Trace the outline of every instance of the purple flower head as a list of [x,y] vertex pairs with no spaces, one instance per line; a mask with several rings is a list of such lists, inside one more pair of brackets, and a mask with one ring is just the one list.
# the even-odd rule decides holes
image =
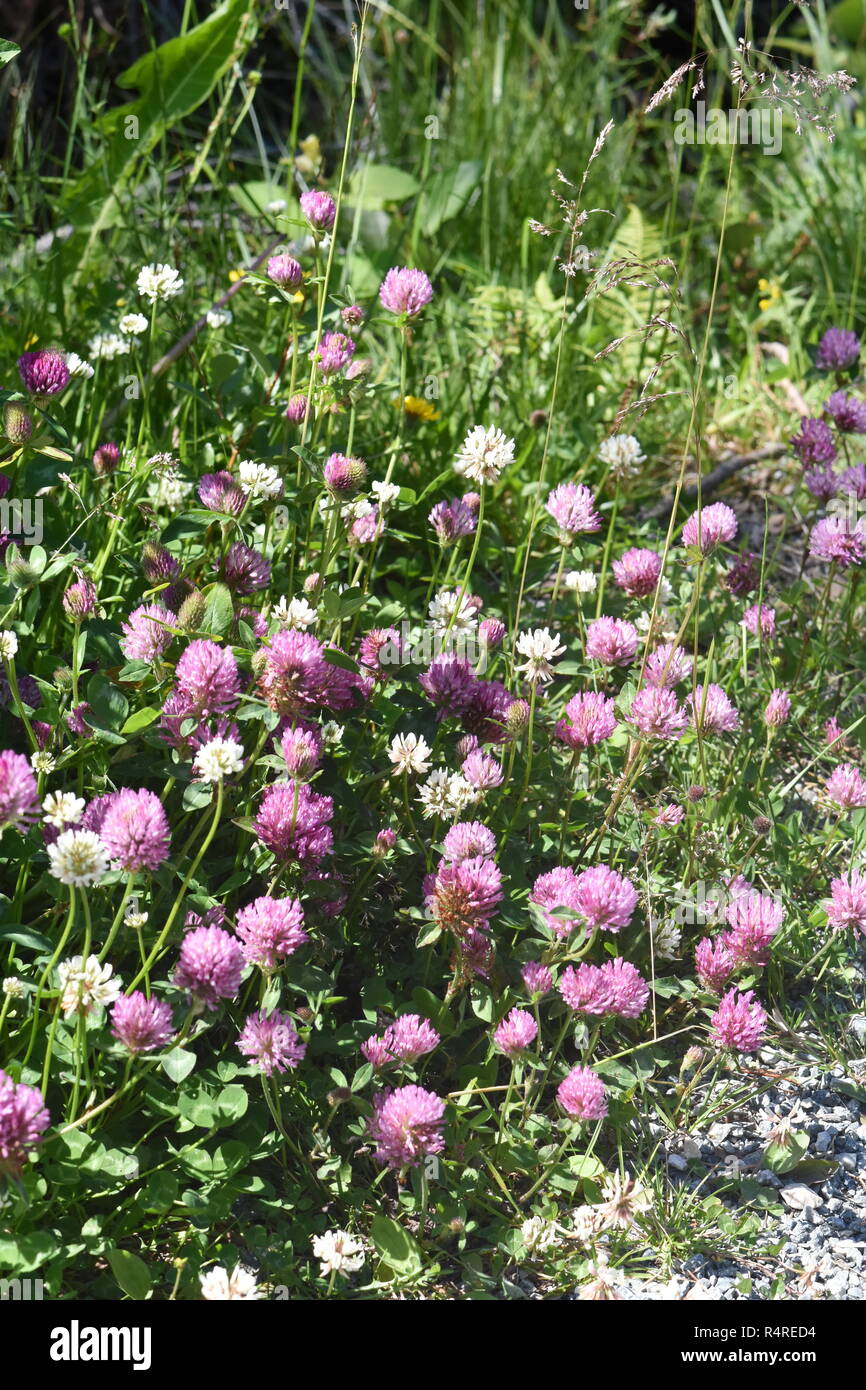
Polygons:
[[509,691],[498,681],[475,680],[470,687],[466,706],[462,712],[461,718],[464,729],[478,738],[479,742],[500,744],[507,741],[514,727],[511,721],[516,719],[515,705],[519,713],[525,706],[528,714],[528,708],[523,701],[514,701]]
[[628,666],[635,656],[638,642],[638,634],[634,625],[627,621],[603,616],[592,621],[587,627],[586,650],[586,658],[600,661],[606,665]]
[[636,598],[645,597],[655,592],[662,569],[662,556],[650,549],[630,548],[613,565],[614,581],[628,596]]
[[333,799],[313,792],[305,783],[275,784],[265,790],[258,813],[253,823],[255,832],[260,842],[281,862],[294,860],[302,864],[315,866],[333,847],[333,833],[329,824],[333,814]]
[[788,721],[791,711],[791,699],[787,691],[777,688],[772,691],[764,711],[764,718],[766,725],[770,728],[779,727]]
[[263,661],[259,674],[259,690],[270,708],[285,716],[294,717],[319,706],[336,711],[351,708],[357,701],[360,692],[358,675],[326,660],[324,645],[311,634],[294,630],[284,630],[277,633],[261,650],[258,657]]
[[688,679],[692,670],[692,659],[683,648],[670,643],[666,643],[656,647],[647,659],[644,674],[647,685],[658,688],[671,689],[679,683]]
[[604,1085],[598,1074],[588,1067],[576,1066],[571,1070],[558,1087],[557,1098],[560,1105],[569,1115],[578,1120],[599,1120],[604,1118],[608,1112]]
[[228,712],[238,704],[240,685],[236,662],[231,649],[205,639],[199,639],[190,643],[176,663],[177,692],[185,698],[189,715],[204,718]]
[[854,365],[858,360],[860,352],[860,342],[858,336],[853,331],[832,327],[825,332],[819,343],[816,358],[816,366],[819,370],[834,371],[844,370]]
[[111,1033],[132,1054],[161,1049],[168,1044],[174,1035],[171,1007],[155,998],[148,998],[142,991],[136,991],[130,995],[118,997],[111,1010]]
[[737,517],[730,507],[723,503],[716,503],[695,512],[684,525],[682,535],[682,542],[685,546],[698,549],[703,556],[710,555],[719,545],[731,542],[737,534]]
[[565,539],[577,534],[594,532],[600,530],[601,520],[595,509],[595,502],[591,490],[582,484],[562,484],[550,493],[545,504],[546,509],[556,522],[560,532]]
[[174,983],[189,994],[206,1009],[215,1010],[221,999],[234,999],[239,991],[244,959],[240,944],[224,929],[214,926],[202,926],[188,932],[182,941],[179,959],[174,975]]
[[830,885],[831,898],[822,904],[827,915],[829,927],[834,931],[853,929],[866,937],[866,875],[857,870],[850,870],[847,876],[834,878]]
[[597,692],[584,692],[574,696],[565,707],[566,718],[556,723],[555,736],[575,752],[600,743],[611,736],[616,728],[616,719],[614,711],[614,701]]
[[576,1012],[598,1016],[607,1012],[610,1001],[610,994],[604,977],[600,968],[592,964],[582,962],[578,967],[568,966],[560,979],[559,991],[569,1007]]
[[66,717],[66,724],[69,732],[77,736],[84,736],[89,733],[89,729],[84,720],[84,716],[91,707],[87,702],[80,702],[71,709]]
[[841,809],[851,809],[866,806],[866,783],[859,770],[854,764],[840,764],[832,772],[826,783],[826,794],[829,800]]
[[475,750],[468,755],[462,763],[461,772],[466,779],[473,787],[482,792],[501,786],[504,779],[501,765],[497,758],[480,750]]
[[302,781],[308,781],[320,763],[323,747],[323,741],[319,730],[310,725],[301,725],[293,728],[289,727],[284,731],[280,745],[282,755],[285,760],[290,776]]
[[394,628],[372,629],[361,640],[359,648],[359,661],[377,680],[388,680],[392,673],[392,668],[400,662],[403,651],[402,641],[399,631]]
[[852,466],[844,471],[839,478],[839,493],[852,494],[859,500],[866,498],[866,465],[860,463]]
[[65,614],[75,622],[80,622],[92,616],[96,610],[97,596],[97,590],[92,581],[79,573],[78,577],[65,591],[62,597],[62,604]]
[[440,1036],[427,1019],[415,1014],[407,1014],[400,1017],[387,1027],[381,1037],[372,1037],[362,1044],[361,1052],[377,1069],[395,1061],[412,1063],[436,1048],[441,1040]]
[[265,896],[257,899],[239,912],[236,927],[237,935],[241,940],[244,959],[267,972],[277,969],[283,959],[291,955],[309,939],[303,929],[304,913],[299,901],[290,897],[276,898]]
[[29,1151],[41,1142],[43,1132],[50,1124],[50,1116],[40,1091],[23,1083],[15,1083],[9,1075],[0,1069],[0,1174],[17,1178],[30,1156]]
[[675,827],[681,823],[685,814],[684,808],[675,803],[670,803],[658,810],[653,818],[652,824],[660,827],[669,828]]
[[840,483],[840,478],[828,464],[819,464],[808,469],[804,472],[803,481],[807,489],[818,501],[825,503],[838,494]]
[[199,481],[197,488],[198,495],[203,507],[218,512],[237,516],[243,511],[247,497],[233,475],[224,470],[203,475]]
[[680,739],[688,722],[687,712],[679,703],[674,692],[664,688],[648,686],[637,692],[630,707],[629,718],[641,735],[648,739]]
[[302,423],[306,418],[308,409],[308,399],[306,395],[302,393],[297,393],[290,398],[284,415],[294,424]]
[[720,994],[735,967],[735,961],[728,947],[725,935],[721,935],[714,943],[710,938],[703,938],[698,944],[695,951],[696,972],[701,985],[714,993]]
[[649,998],[649,986],[634,966],[619,957],[605,962],[600,968],[608,1001],[606,1011],[620,1017],[636,1018],[643,1012]]
[[321,232],[330,230],[334,224],[336,213],[336,204],[328,193],[317,190],[309,190],[301,195],[300,200],[301,211],[309,224],[314,231]]
[[638,901],[637,891],[629,879],[604,865],[599,865],[585,870],[577,876],[574,888],[574,902],[589,928],[616,932],[629,925]]
[[414,318],[430,303],[433,297],[433,290],[429,279],[422,271],[412,268],[392,268],[387,272],[379,290],[379,301],[385,309],[396,315]]
[[538,1025],[533,1015],[525,1010],[513,1008],[497,1027],[494,1033],[494,1045],[496,1050],[513,1059],[521,1057],[531,1046],[538,1034]]
[[803,466],[832,463],[838,455],[831,430],[823,418],[803,417],[800,423],[800,432],[791,437],[790,444]]
[[408,1085],[376,1096],[373,1101],[374,1111],[368,1126],[368,1133],[375,1146],[375,1158],[381,1164],[396,1169],[419,1164],[426,1156],[441,1153],[444,1147],[443,1134],[445,1103],[440,1097],[415,1085]]
[[171,644],[174,633],[170,630],[176,623],[176,617],[160,602],[151,602],[134,609],[122,626],[123,636],[120,641],[121,649],[129,661],[138,660],[153,662],[159,659]]
[[472,929],[486,930],[502,899],[501,874],[495,862],[482,855],[477,855],[454,863],[442,862],[436,873],[425,880],[424,889],[427,909],[431,917],[443,928],[461,939]]
[[297,1066],[306,1054],[306,1044],[301,1043],[289,1015],[276,1010],[269,1015],[260,1010],[248,1016],[237,1042],[238,1049],[258,1066],[262,1073],[268,1076]]
[[286,254],[280,254],[269,258],[267,265],[267,273],[270,279],[281,288],[294,291],[300,287],[303,277],[302,268],[298,261]]
[[125,871],[156,870],[169,855],[170,833],[167,819],[160,798],[149,790],[125,788],[113,795],[98,833],[109,851],[110,857]]
[[[558,936],[567,938],[576,927],[585,928],[585,922],[579,910],[578,893],[578,877],[570,867],[557,867],[537,877],[529,894],[529,901],[539,908],[546,926]],[[566,916],[566,910],[575,910],[575,916]]]
[[470,662],[450,652],[436,657],[426,672],[419,677],[419,682],[427,697],[437,710],[437,718],[460,717],[467,711],[478,682]]
[[527,992],[532,998],[540,998],[549,993],[553,986],[553,977],[548,967],[538,962],[528,962],[522,967],[521,976]]
[[26,756],[10,750],[2,750],[0,754],[0,832],[11,826],[26,825],[35,821],[38,815],[39,801],[36,780]]
[[488,650],[499,646],[503,640],[507,630],[504,623],[500,620],[495,618],[486,618],[480,623],[478,631],[480,640]]
[[760,1047],[768,1017],[751,990],[742,994],[732,987],[723,997],[711,1020],[711,1036],[720,1046],[740,1052],[756,1052]]
[[736,731],[739,726],[739,714],[723,690],[716,683],[705,686],[696,685],[694,692],[686,698],[692,713],[692,722],[695,728],[699,728],[704,735]]
[[745,610],[741,619],[741,624],[753,635],[768,638],[775,636],[775,609],[763,604],[755,604]]
[[95,474],[100,477],[108,475],[115,470],[119,461],[120,451],[118,445],[111,441],[107,441],[97,446],[92,457],[92,461]]
[[260,552],[237,541],[230,548],[222,567],[224,581],[234,594],[241,596],[247,596],[268,586],[271,575],[271,565]]
[[722,582],[724,587],[736,597],[744,597],[758,588],[760,580],[760,570],[757,562],[758,556],[751,552],[746,552],[737,558],[728,571]]
[[866,549],[866,532],[860,519],[852,525],[847,516],[837,516],[833,515],[818,521],[810,532],[809,553],[817,559],[836,563],[842,568],[862,563]]
[[23,385],[27,391],[36,396],[51,396],[60,392],[69,384],[70,374],[63,355],[55,350],[50,349],[24,353],[18,360],[18,366]]
[[433,527],[440,543],[444,545],[474,533],[477,526],[477,513],[468,506],[465,499],[454,498],[448,503],[442,501],[436,504],[429,514],[428,521]]
[[323,335],[318,348],[311,353],[311,360],[318,362],[320,373],[326,377],[337,373],[349,363],[354,354],[356,345],[350,337],[339,332],[328,332]]
[[866,434],[866,403],[853,396],[848,395],[842,390],[836,390],[825,403],[824,409],[833,419],[838,430],[843,433]]
[[737,894],[727,907],[726,920],[731,930],[726,934],[725,941],[736,966],[751,965],[763,966],[767,964],[773,939],[784,921],[784,908],[772,896],[755,891]]
[[449,863],[458,863],[466,859],[483,858],[492,858],[495,854],[497,846],[496,838],[492,831],[480,822],[458,822],[449,829],[443,841],[443,858]]
[[142,546],[141,557],[141,565],[143,574],[150,584],[156,584],[176,579],[180,573],[180,567],[177,560],[168,549],[153,542],[147,542]]
[[396,844],[397,838],[396,833],[391,827],[385,827],[378,831],[372,852],[375,857],[379,858],[383,858],[393,850]]
[[344,307],[341,311],[341,320],[349,328],[359,327],[364,323],[365,317],[365,313],[361,306],[357,305],[351,305]]
[[348,457],[338,453],[331,453],[323,468],[323,479],[328,490],[336,495],[349,495],[363,487],[367,476],[367,467],[363,459],[355,457]]

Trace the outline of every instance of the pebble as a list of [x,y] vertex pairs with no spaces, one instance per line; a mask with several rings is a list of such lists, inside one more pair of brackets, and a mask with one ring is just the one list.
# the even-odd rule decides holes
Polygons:
[[790,1207],[796,1210],[804,1210],[821,1206],[823,1202],[822,1198],[810,1188],[801,1184],[792,1184],[782,1188],[780,1194],[783,1201]]

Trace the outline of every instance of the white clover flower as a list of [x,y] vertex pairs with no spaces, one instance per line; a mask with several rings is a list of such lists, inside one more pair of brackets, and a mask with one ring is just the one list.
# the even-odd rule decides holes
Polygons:
[[452,814],[453,809],[450,799],[450,788],[451,776],[446,769],[438,769],[433,772],[425,783],[420,787],[417,800],[422,804],[424,818],[428,819],[438,816],[450,818]]
[[602,1188],[603,1203],[596,1206],[597,1218],[602,1229],[626,1229],[631,1225],[638,1214],[650,1208],[653,1203],[650,1194],[628,1174],[622,1175],[616,1173],[606,1179]]
[[370,486],[370,490],[376,498],[379,506],[383,511],[395,501],[399,498],[400,491],[400,487],[394,484],[381,481],[373,481]]
[[462,773],[453,773],[449,779],[447,795],[447,806],[457,818],[470,806],[478,803],[483,798],[480,790],[466,779]]
[[54,756],[46,750],[39,750],[31,754],[30,760],[31,765],[36,772],[47,775],[54,771],[56,767],[56,760]]
[[524,1221],[520,1227],[521,1238],[528,1254],[540,1254],[559,1243],[554,1223],[539,1216],[534,1216]]
[[131,344],[129,339],[115,333],[101,333],[93,336],[88,342],[88,351],[93,358],[99,360],[112,360],[120,356],[127,355],[130,351]]
[[345,1274],[355,1272],[363,1266],[365,1259],[363,1243],[349,1233],[341,1230],[330,1230],[321,1235],[313,1235],[312,1242],[314,1256],[321,1261],[321,1277],[329,1277],[332,1273]]
[[559,634],[552,634],[546,627],[519,634],[515,645],[516,653],[524,659],[522,663],[516,665],[515,669],[525,676],[526,680],[533,684],[539,682],[544,683],[550,680],[554,674],[552,662],[564,653],[566,648],[560,641]]
[[89,1015],[96,1007],[106,1007],[118,998],[122,990],[122,981],[113,975],[113,968],[109,963],[101,964],[96,955],[90,955],[85,963],[83,956],[78,955],[60,963],[57,968],[61,993],[60,1002],[64,1017],[80,1014]]
[[261,1295],[253,1275],[239,1265],[230,1274],[223,1266],[217,1266],[199,1276],[202,1298],[207,1301],[224,1301],[237,1300],[246,1301],[261,1300]]
[[55,843],[46,847],[50,862],[49,873],[67,886],[82,887],[99,881],[108,870],[108,850],[97,834],[89,830],[68,830],[61,833]]
[[193,491],[193,483],[182,478],[174,469],[168,469],[159,477],[151,483],[148,489],[148,494],[156,507],[161,507],[171,511],[179,510],[186,499]]
[[233,315],[230,310],[223,308],[214,308],[206,312],[206,320],[209,327],[213,329],[218,329],[229,325],[233,320]]
[[592,1205],[585,1205],[576,1209],[572,1214],[572,1231],[576,1239],[584,1245],[592,1243],[599,1234],[600,1227],[597,1207]]
[[495,482],[503,470],[514,461],[514,441],[506,436],[502,430],[492,426],[487,428],[479,425],[470,430],[463,442],[454,464],[457,473],[479,484],[486,482]]
[[265,210],[268,214],[275,215],[285,211],[287,207],[287,203],[285,199],[275,199],[265,205]]
[[592,594],[596,592],[598,585],[598,577],[592,570],[574,570],[566,573],[563,578],[563,587],[568,591],[584,594]]
[[339,746],[342,742],[345,731],[345,725],[340,725],[335,721],[331,720],[325,722],[321,727],[321,733],[324,745],[327,747]]
[[477,607],[472,597],[459,591],[440,590],[430,603],[428,612],[435,631],[439,633],[451,632],[455,634],[474,632],[477,627]]
[[281,597],[278,604],[274,606],[271,614],[272,620],[278,623],[280,627],[304,631],[317,623],[317,611],[305,598],[294,598],[287,603],[285,597]]
[[10,998],[19,998],[23,996],[24,990],[24,985],[20,978],[15,976],[6,976],[2,982],[2,993]]
[[125,336],[130,337],[134,337],[141,334],[147,330],[148,326],[148,321],[146,317],[138,313],[130,313],[121,317],[118,324],[119,332]]
[[636,475],[640,470],[640,464],[646,460],[638,439],[632,435],[622,434],[612,436],[601,443],[598,453],[600,460],[608,466],[612,476],[622,478]]
[[431,750],[424,737],[409,732],[409,734],[395,736],[387,751],[389,759],[393,765],[392,776],[403,773],[422,774],[427,772],[430,766],[429,757]]
[[244,460],[238,464],[238,481],[242,490],[253,498],[273,499],[281,495],[284,487],[278,471],[274,466],[252,460]]
[[192,766],[198,773],[201,780],[208,783],[219,783],[226,777],[243,771],[243,759],[244,749],[240,744],[230,738],[216,737],[199,748]]
[[139,930],[147,923],[149,916],[148,912],[140,910],[138,896],[133,896],[130,900],[125,910],[124,917],[124,922],[126,926],[133,930]]
[[662,920],[654,923],[652,931],[653,944],[655,953],[660,957],[668,959],[674,959],[679,955],[682,939],[682,930],[676,923],[670,920]]
[[673,595],[673,587],[669,580],[663,575],[658,582],[657,589],[658,599],[660,605],[665,605],[669,603]]
[[46,823],[62,830],[64,825],[74,823],[80,820],[85,807],[85,800],[70,792],[51,792],[45,798],[42,804]]
[[94,375],[94,368],[90,363],[83,359],[76,352],[69,352],[66,356],[66,365],[71,378],[91,379]]
[[175,268],[166,264],[148,264],[139,271],[136,282],[137,291],[152,304],[160,300],[166,300],[179,295],[184,286],[184,282]]
[[18,650],[18,641],[16,633],[11,630],[4,630],[0,632],[0,656],[3,660],[12,661],[16,655]]

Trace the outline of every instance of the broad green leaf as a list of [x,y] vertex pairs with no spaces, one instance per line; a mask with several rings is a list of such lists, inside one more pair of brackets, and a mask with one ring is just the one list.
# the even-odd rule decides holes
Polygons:
[[371,1236],[374,1245],[382,1261],[377,1276],[386,1280],[393,1277],[408,1278],[420,1272],[423,1263],[420,1249],[413,1237],[394,1220],[381,1214],[372,1219]]
[[415,177],[395,167],[386,165],[366,165],[353,173],[350,179],[348,194],[348,202],[368,208],[378,208],[387,203],[404,201],[418,193],[420,185]]
[[129,734],[138,732],[154,723],[160,716],[161,712],[158,708],[150,707],[145,707],[131,714],[119,731],[123,734]]
[[217,636],[227,636],[234,620],[234,610],[231,593],[227,586],[221,583],[215,583],[204,590],[205,605],[201,623],[201,631]]
[[425,236],[432,237],[443,224],[459,214],[478,185],[482,168],[481,161],[465,161],[434,176],[424,190],[420,204],[422,230]]
[[140,1301],[145,1300],[151,1289],[151,1276],[148,1267],[138,1256],[127,1250],[117,1249],[108,1252],[107,1257],[113,1273],[120,1287],[133,1300]]
[[194,1053],[180,1048],[175,1048],[160,1059],[160,1065],[165,1074],[175,1083],[179,1083],[185,1079],[195,1067],[197,1058]]

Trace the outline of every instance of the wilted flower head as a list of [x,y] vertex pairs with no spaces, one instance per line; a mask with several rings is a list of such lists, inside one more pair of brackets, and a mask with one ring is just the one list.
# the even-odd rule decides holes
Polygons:
[[723,996],[718,1009],[713,1015],[711,1021],[711,1036],[720,1046],[740,1052],[756,1052],[760,1047],[767,1021],[767,1015],[751,990],[741,994],[733,987]]
[[721,584],[737,597],[743,597],[758,588],[760,580],[760,570],[757,562],[759,556],[747,551],[736,559],[723,579]]
[[726,544],[733,540],[737,532],[737,520],[735,514],[730,507],[723,503],[715,503],[696,511],[685,523],[682,534],[682,541],[685,546],[698,548],[702,555],[708,555],[721,544]]
[[220,999],[234,999],[238,993],[244,961],[240,945],[228,932],[217,926],[202,926],[187,933],[181,944],[179,961],[174,974],[174,984],[187,992],[204,1007],[210,1010],[217,1009]]
[[392,268],[387,273],[379,289],[379,298],[383,307],[394,314],[414,318],[431,302],[433,295],[432,286],[427,276],[422,271],[411,268]]
[[391,1168],[399,1168],[418,1165],[426,1156],[441,1153],[444,1147],[443,1134],[445,1103],[440,1097],[415,1085],[408,1085],[376,1096],[373,1102],[374,1112],[368,1126],[368,1134],[375,1144],[375,1157],[378,1162]]
[[249,1015],[237,1042],[238,1049],[255,1063],[266,1076],[296,1068],[304,1058],[307,1048],[300,1040],[289,1015],[278,1010],[268,1015],[263,1009]]
[[42,1133],[50,1124],[50,1116],[40,1091],[23,1083],[17,1083],[4,1071],[0,1070],[0,1175],[17,1177],[30,1156],[30,1151],[41,1142]]
[[560,1105],[572,1117],[579,1120],[599,1120],[605,1117],[608,1111],[604,1084],[598,1074],[588,1067],[576,1066],[568,1074],[558,1087],[557,1098]]

